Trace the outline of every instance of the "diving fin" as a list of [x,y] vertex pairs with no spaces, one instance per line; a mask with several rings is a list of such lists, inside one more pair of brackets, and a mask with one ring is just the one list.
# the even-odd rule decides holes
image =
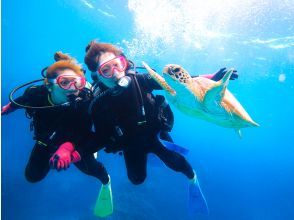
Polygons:
[[189,150],[181,146],[171,142],[160,139],[161,143],[168,149],[176,152],[183,155],[187,155],[189,151]]
[[94,215],[100,217],[106,217],[112,214],[113,212],[113,200],[112,196],[111,181],[109,176],[109,182],[106,184],[101,186],[101,187],[98,198],[97,199],[94,210]]
[[160,132],[157,137],[158,137],[158,139],[161,143],[163,145],[168,149],[176,152],[183,155],[187,155],[189,151],[188,149],[176,144],[169,141],[163,140],[160,136]]
[[202,192],[199,184],[198,179],[194,171],[194,177],[191,181],[190,179],[189,188],[189,208],[190,214],[203,214],[208,215],[209,213],[209,211],[206,200]]
[[[171,138],[165,137],[161,137],[160,133],[158,133],[157,137],[160,142],[164,147],[168,149],[176,152],[185,156],[188,155],[189,151],[188,149],[174,143],[173,143]],[[153,167],[159,167],[163,165],[166,166],[157,156],[153,154],[149,154],[148,157],[148,164],[149,164]],[[170,141],[167,141],[168,140]]]

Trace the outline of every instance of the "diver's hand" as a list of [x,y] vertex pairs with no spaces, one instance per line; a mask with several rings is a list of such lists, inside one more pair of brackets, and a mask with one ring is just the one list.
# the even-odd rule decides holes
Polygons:
[[14,111],[15,110],[12,106],[10,101],[8,104],[2,107],[1,111],[1,115],[6,115]]
[[[212,74],[211,80],[218,81],[223,78],[223,77],[226,73],[228,71],[225,67],[223,68],[222,68],[218,71],[216,73]],[[238,78],[238,75],[237,70],[233,70],[233,72],[230,78],[230,80],[234,80]]]
[[81,159],[81,157],[79,153],[78,154],[78,150],[77,152],[76,150],[72,152],[71,157],[71,162],[74,163],[79,162]]
[[81,158],[81,157],[77,151],[75,150],[74,145],[70,142],[64,142],[53,155],[50,159],[49,162],[50,166],[59,171],[62,169],[67,169],[71,163],[73,163],[78,162]]

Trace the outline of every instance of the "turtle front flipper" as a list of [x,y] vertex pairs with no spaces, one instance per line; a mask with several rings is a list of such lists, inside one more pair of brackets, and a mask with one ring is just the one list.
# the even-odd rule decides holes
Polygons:
[[206,93],[203,99],[203,103],[207,110],[214,113],[218,112],[220,113],[226,110],[222,107],[221,103],[222,101],[229,82],[229,80],[231,76],[233,73],[234,69],[229,69],[231,70],[227,71],[223,78],[216,82]]
[[146,64],[143,60],[142,62],[143,66],[144,66],[152,78],[165,90],[171,95],[174,96],[176,95],[176,91],[173,89],[172,89],[170,85],[168,85],[164,78],[150,68],[148,64]]

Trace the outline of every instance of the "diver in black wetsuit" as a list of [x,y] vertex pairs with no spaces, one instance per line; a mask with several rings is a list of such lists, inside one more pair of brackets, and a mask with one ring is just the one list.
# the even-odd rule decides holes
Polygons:
[[32,118],[31,126],[34,130],[34,138],[36,142],[31,153],[28,163],[25,170],[25,176],[28,181],[33,183],[42,180],[48,173],[51,167],[59,170],[68,168],[71,163],[74,163],[77,168],[86,174],[97,178],[103,183],[100,193],[102,191],[111,204],[107,210],[101,210],[101,206],[104,209],[105,198],[98,198],[96,205],[95,214],[102,217],[112,213],[112,200],[110,178],[103,164],[95,159],[93,152],[84,147],[84,144],[92,135],[91,131],[92,123],[87,111],[92,97],[92,92],[90,88],[86,88],[88,83],[87,83],[80,65],[67,55],[57,51],[55,55],[55,63],[47,68],[45,81],[45,85],[32,86],[27,88],[22,96],[17,98],[2,108],[2,116],[20,108],[25,108],[27,117]]
[[[161,87],[146,74],[136,74],[132,72],[130,63],[121,52],[111,45],[92,42],[87,52],[85,59],[85,63],[92,72],[98,71],[98,79],[94,92],[99,98],[94,99],[90,110],[95,127],[97,140],[101,142],[100,146],[106,146],[106,152],[113,152],[122,151],[124,156],[128,177],[133,184],[140,184],[146,179],[147,153],[155,153],[167,166],[176,171],[182,172],[190,179],[194,179],[194,173],[192,168],[183,156],[175,152],[168,149],[162,145],[157,136],[161,131],[166,137],[169,137],[167,132],[171,130],[173,122],[172,113],[168,105],[162,107],[166,100],[161,96],[156,97],[151,93],[155,89],[161,89]],[[116,84],[120,84],[122,88],[117,87]],[[166,117],[170,116],[169,121]]]
[[[147,174],[146,168],[147,164],[147,154],[152,153],[158,156],[167,166],[175,171],[183,173],[190,180],[189,189],[189,199],[193,212],[207,214],[208,210],[206,202],[200,188],[196,174],[184,156],[170,148],[172,140],[168,132],[173,128],[173,114],[168,104],[163,96],[154,96],[151,91],[162,88],[147,74],[137,74],[133,63],[126,58],[122,51],[110,44],[94,42],[93,40],[86,48],[85,62],[92,74],[94,81],[94,98],[89,108],[89,112],[94,123],[96,138],[100,148],[105,148],[105,152],[115,152],[122,151],[124,157],[129,180],[134,184],[140,184],[144,182]],[[202,75],[213,80],[216,80],[226,73],[224,68],[214,74]],[[238,78],[236,72],[232,79]],[[170,141],[164,143],[162,140]]]

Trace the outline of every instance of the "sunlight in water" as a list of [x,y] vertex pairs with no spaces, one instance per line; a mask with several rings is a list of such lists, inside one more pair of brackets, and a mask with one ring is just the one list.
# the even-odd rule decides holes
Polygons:
[[180,1],[168,0],[151,0],[147,1],[137,0],[129,0],[128,6],[130,11],[134,14],[135,26],[135,32],[137,36],[132,42],[125,42],[129,46],[134,45],[143,47],[143,51],[148,47],[155,47],[159,45],[164,45],[169,47],[178,46],[178,41],[197,50],[201,50],[207,47],[212,40],[230,40],[242,37],[241,34],[251,30],[256,31],[274,17],[273,7],[280,11],[283,11],[283,19],[287,20],[292,19],[291,12],[294,8],[293,4],[288,0],[280,1],[270,0],[266,1],[254,0],[239,1],[241,0],[184,0]]

